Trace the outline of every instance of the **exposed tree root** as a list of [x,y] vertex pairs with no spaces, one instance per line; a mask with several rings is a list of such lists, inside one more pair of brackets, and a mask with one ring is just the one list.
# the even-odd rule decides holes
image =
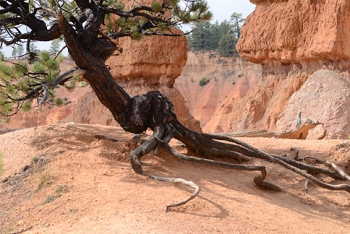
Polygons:
[[325,160],[324,164],[332,168],[339,173],[340,177],[341,175],[343,179],[346,180],[350,180],[350,176],[348,175],[336,165],[333,163],[326,161]]
[[205,159],[186,155],[180,153],[176,151],[172,148],[166,142],[162,142],[162,147],[168,152],[172,155],[178,158],[186,160],[191,161],[215,165],[232,169],[238,170],[255,171],[260,171],[262,176],[258,176],[254,178],[254,183],[255,181],[256,185],[261,187],[277,191],[283,191],[279,187],[272,184],[268,182],[264,181],[267,175],[266,168],[263,166],[256,166],[237,164],[228,163],[209,159]]
[[[269,154],[241,141],[229,137],[209,134],[198,133],[187,129],[176,121],[174,124],[163,124],[155,126],[153,135],[140,146],[132,151],[130,159],[132,167],[136,173],[144,175],[157,180],[176,183],[181,183],[193,187],[195,190],[193,194],[185,200],[166,206],[165,211],[170,207],[183,205],[199,194],[199,187],[191,181],[189,181],[179,178],[171,178],[149,175],[143,171],[141,157],[149,152],[153,149],[157,149],[160,146],[172,155],[180,159],[196,162],[209,164],[237,170],[258,171],[262,174],[254,178],[254,181],[257,186],[276,191],[283,191],[280,187],[265,181],[267,174],[265,166],[260,166],[237,164],[230,163],[214,160],[212,156],[223,156],[228,158],[232,158],[238,161],[245,161],[249,160],[253,157],[276,163],[306,178],[305,189],[307,189],[308,181],[312,181],[321,187],[332,190],[342,190],[350,192],[350,185],[346,184],[340,184],[336,185],[327,183],[320,180],[313,175],[318,174],[323,174],[339,180],[349,180],[349,176],[344,173],[341,169],[334,164],[327,161],[323,161],[315,159],[318,163],[322,163],[330,167],[330,169],[320,167],[303,162],[298,156],[293,159],[281,156]],[[206,158],[202,158],[181,154],[174,149],[167,143],[174,137],[183,142],[188,147],[206,156]],[[205,149],[207,152],[202,153]]]
[[[172,155],[180,159],[220,166],[237,170],[258,171],[262,174],[254,178],[254,181],[257,186],[276,191],[283,191],[277,186],[265,181],[267,174],[265,166],[244,165],[240,163],[249,161],[253,158],[256,158],[275,163],[300,175],[307,179],[305,186],[307,190],[307,184],[310,180],[321,187],[332,190],[343,190],[350,193],[350,184],[331,184],[318,179],[315,175],[325,175],[337,180],[347,180],[350,178],[338,167],[335,164],[313,158],[315,162],[328,166],[328,168],[321,167],[308,163],[306,159],[299,159],[299,149],[294,158],[288,158],[284,156],[272,155],[236,139],[225,136],[212,134],[207,134],[195,132],[185,127],[177,121],[176,115],[173,111],[172,104],[165,96],[156,91],[153,91],[141,96],[133,98],[133,105],[141,107],[133,109],[140,110],[145,106],[150,107],[141,111],[150,111],[146,118],[142,119],[143,123],[147,123],[154,132],[152,136],[141,145],[131,152],[130,161],[132,167],[136,173],[151,177],[151,178],[170,182],[182,181],[183,183],[196,188],[194,185],[185,180],[149,175],[143,171],[141,157],[153,149],[157,149],[160,146]],[[197,157],[185,155],[176,151],[168,144],[173,137],[186,145],[186,147],[203,156],[204,157]],[[198,194],[199,190],[195,189],[195,191],[189,198],[175,204],[174,206],[185,204],[192,199]],[[219,158],[224,158],[236,160],[239,164],[228,163],[216,160]],[[130,117],[137,120],[137,117]],[[137,110],[136,114],[139,114]]]
[[[322,164],[334,170],[323,169],[322,167],[323,174],[325,174],[335,179],[346,180],[350,180],[350,176],[348,175],[341,169],[336,165],[326,160],[320,160],[316,158],[308,156],[306,157],[300,158],[299,156],[300,150],[296,147],[292,147],[291,150],[295,152],[294,160],[305,162],[307,162],[310,164]],[[317,167],[314,167],[306,164],[304,164],[308,166],[307,172],[316,174],[320,172]],[[306,180],[304,184],[304,187],[307,192],[308,189],[308,183],[309,181],[306,177]]]

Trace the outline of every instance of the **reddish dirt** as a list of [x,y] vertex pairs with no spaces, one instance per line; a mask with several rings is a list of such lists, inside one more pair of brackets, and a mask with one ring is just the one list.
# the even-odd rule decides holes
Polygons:
[[[185,205],[172,208],[165,214],[164,205],[185,199],[192,192],[191,188],[153,180],[134,173],[129,164],[129,152],[141,143],[132,140],[132,134],[126,133],[120,128],[95,125],[80,125],[71,123],[25,129],[0,135],[0,150],[3,154],[4,172],[0,177],[0,225],[2,233],[11,233],[27,230],[23,233],[254,233],[350,233],[350,194],[342,191],[330,191],[317,187],[310,182],[308,192],[304,191],[304,178],[270,163],[266,163],[269,172],[268,180],[283,188],[285,192],[273,192],[257,188],[252,181],[256,172],[237,171],[190,162],[180,161],[161,151],[156,156],[151,154],[144,158],[152,165],[144,168],[151,174],[183,178],[194,182],[202,188],[199,196]],[[342,166],[349,166],[349,140],[291,140],[260,138],[241,138],[246,142],[268,152],[278,154],[288,153],[291,146],[299,147],[302,156],[308,155],[336,162]],[[104,135],[116,140],[116,142],[99,138],[95,135]],[[183,150],[174,140],[173,145],[179,150]],[[252,164],[264,163],[254,159]],[[30,167],[23,171],[24,166]]]

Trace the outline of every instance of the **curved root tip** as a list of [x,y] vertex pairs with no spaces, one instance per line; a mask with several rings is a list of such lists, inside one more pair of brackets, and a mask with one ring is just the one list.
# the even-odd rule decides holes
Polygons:
[[152,164],[152,163],[141,161],[140,162],[142,166],[151,166]]
[[280,187],[273,184],[269,182],[261,181],[261,178],[259,177],[255,177],[254,180],[255,184],[260,187],[271,190],[279,192],[282,192],[283,191]]
[[199,194],[200,190],[199,186],[191,181],[188,181],[181,178],[175,178],[173,182],[177,183],[181,183],[182,184],[187,185],[195,189],[195,191],[187,198],[182,201],[176,203],[170,204],[165,206],[165,212],[167,212],[169,207],[171,207],[180,206],[185,204],[196,197]]
[[142,164],[139,159],[136,155],[131,155],[130,158],[130,162],[133,169],[136,173],[144,175],[144,170],[143,172]]
[[192,181],[188,181],[181,178],[174,178],[151,175],[148,175],[150,178],[162,181],[176,183],[174,184],[178,183],[186,185],[191,187],[194,188],[194,192],[187,198],[179,202],[167,205],[165,207],[164,211],[167,212],[169,207],[171,207],[180,206],[185,204],[196,197],[199,194],[200,190],[199,186],[193,182]]

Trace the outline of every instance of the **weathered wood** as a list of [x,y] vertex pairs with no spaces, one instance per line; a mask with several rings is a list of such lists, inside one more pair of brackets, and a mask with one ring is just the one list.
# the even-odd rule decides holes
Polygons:
[[[305,139],[308,135],[309,131],[319,125],[323,125],[323,123],[315,122],[311,120],[307,119],[303,120],[298,126],[296,130],[292,130],[287,132],[273,132],[265,130],[248,130],[240,132],[233,132],[221,134],[223,135],[233,137],[262,137],[288,139]],[[321,140],[324,136],[320,138]]]

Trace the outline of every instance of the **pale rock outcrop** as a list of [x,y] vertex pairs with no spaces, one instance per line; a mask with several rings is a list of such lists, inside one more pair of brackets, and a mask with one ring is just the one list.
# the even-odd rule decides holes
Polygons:
[[277,121],[276,126],[277,131],[284,131],[294,130],[296,125],[295,118],[300,110],[302,119],[307,118],[324,124],[323,128],[326,133],[326,139],[348,138],[350,134],[350,91],[350,82],[342,77],[341,75],[329,70],[319,70],[309,77],[301,88],[291,96],[279,120]]

